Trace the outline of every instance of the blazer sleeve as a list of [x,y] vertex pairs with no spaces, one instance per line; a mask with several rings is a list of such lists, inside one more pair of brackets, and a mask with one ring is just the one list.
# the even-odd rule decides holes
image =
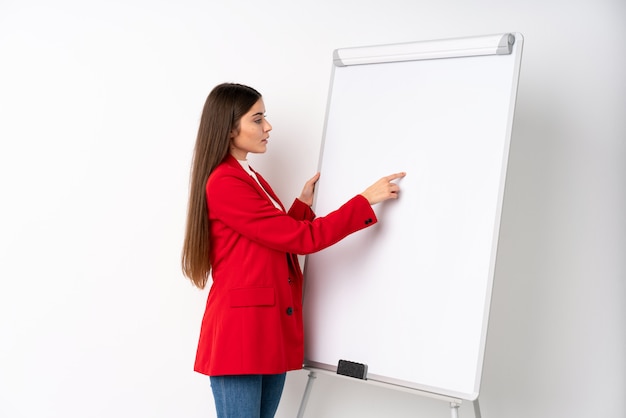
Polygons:
[[350,234],[373,225],[378,221],[372,207],[363,196],[357,195],[336,210],[322,217],[315,218],[313,211],[305,204],[297,199],[287,213],[274,207],[254,181],[233,170],[224,170],[209,178],[206,188],[210,222],[220,222],[249,239],[276,250],[298,254],[310,254],[321,250],[334,244]]
[[292,204],[290,208],[287,213],[293,218],[297,220],[305,220],[312,221],[316,216],[313,210],[306,204],[300,200],[296,198]]

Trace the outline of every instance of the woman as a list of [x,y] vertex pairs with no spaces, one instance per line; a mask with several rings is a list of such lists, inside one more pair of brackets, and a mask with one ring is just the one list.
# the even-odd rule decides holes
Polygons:
[[372,205],[398,196],[399,186],[392,182],[406,174],[400,173],[384,177],[328,215],[316,218],[311,208],[318,173],[306,182],[301,194],[287,211],[267,182],[247,164],[247,153],[265,153],[272,125],[266,120],[263,98],[255,89],[243,85],[227,83],[216,86],[208,96],[203,110],[193,156],[187,224],[182,257],[183,272],[199,288],[204,288],[211,273],[212,282],[202,323],[194,370],[209,376],[219,418],[270,418],[274,416],[282,393],[286,372],[302,368],[303,359],[302,289],[303,277],[296,255],[313,253],[334,244],[351,233],[374,225],[377,221]]

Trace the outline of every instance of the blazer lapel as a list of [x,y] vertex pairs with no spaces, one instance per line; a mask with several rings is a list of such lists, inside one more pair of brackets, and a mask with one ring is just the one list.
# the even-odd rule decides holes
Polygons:
[[286,212],[282,202],[281,201],[275,193],[267,181],[258,173],[253,169],[251,167],[251,169],[256,175],[258,179],[266,193],[274,199],[281,207],[284,212]]
[[280,206],[285,213],[286,211],[283,204],[271,187],[267,181],[258,173],[251,167],[250,168],[255,174],[259,181],[259,183],[253,178],[249,175],[241,165],[232,155],[228,154],[225,160],[225,162],[231,166],[236,167],[244,174],[247,181],[261,193],[268,201],[273,206],[274,206],[269,196],[277,202]]

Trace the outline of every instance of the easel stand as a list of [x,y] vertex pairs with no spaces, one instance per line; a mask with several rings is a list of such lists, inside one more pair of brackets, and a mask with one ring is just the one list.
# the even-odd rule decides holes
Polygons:
[[[378,382],[374,380],[366,380],[367,383],[383,387],[390,388],[441,400],[448,402],[450,406],[451,418],[459,418],[458,410],[462,403],[461,399],[454,398],[432,393],[385,383]],[[317,378],[317,373],[321,373],[354,380],[353,378],[342,376],[326,370],[320,369],[306,368],[309,372],[307,382],[298,413],[297,418],[304,418],[305,411],[315,379]],[[475,418],[481,418],[481,415],[478,400],[473,401],[474,407]]]

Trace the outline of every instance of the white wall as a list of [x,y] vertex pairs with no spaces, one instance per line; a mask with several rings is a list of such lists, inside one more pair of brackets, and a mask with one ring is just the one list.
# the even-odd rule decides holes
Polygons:
[[[626,4],[622,0],[526,1],[399,0],[346,2],[320,0],[303,5],[286,0],[225,2],[193,0],[161,1],[1,1],[0,11],[0,418],[214,417],[208,379],[191,371],[206,292],[195,291],[183,278],[178,265],[185,215],[189,162],[201,107],[211,87],[225,80],[255,85],[265,96],[268,115],[274,126],[268,153],[252,161],[288,202],[317,167],[332,57],[334,48],[518,31],[525,35],[525,44],[481,399],[483,417],[621,417],[626,409],[626,219],[626,59],[622,49],[626,34]],[[451,413],[443,402],[321,375],[314,384],[306,417],[447,417]],[[278,417],[294,417],[308,376],[303,371],[290,373]],[[470,403],[461,406],[461,418],[474,416]]]

